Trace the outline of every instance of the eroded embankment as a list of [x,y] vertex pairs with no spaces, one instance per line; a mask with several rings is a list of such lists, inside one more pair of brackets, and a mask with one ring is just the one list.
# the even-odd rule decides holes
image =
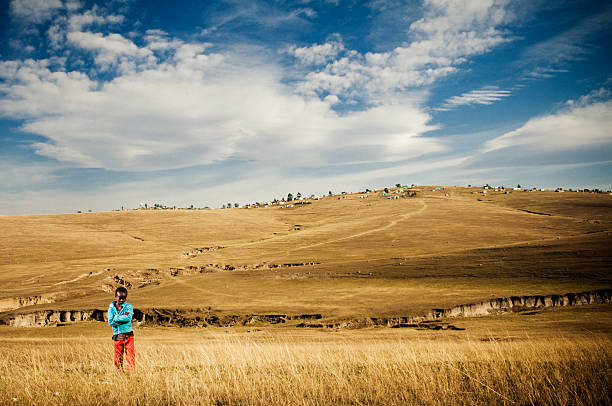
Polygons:
[[265,262],[261,263],[243,265],[221,264],[212,263],[198,266],[191,265],[176,267],[171,267],[164,269],[149,268],[142,270],[131,270],[118,273],[116,269],[107,268],[105,271],[109,273],[103,281],[101,289],[107,292],[113,292],[117,287],[122,286],[129,288],[142,288],[149,285],[155,285],[160,284],[162,280],[176,277],[210,273],[234,271],[267,270],[296,267],[305,267],[319,265],[319,262],[289,263],[270,263]]
[[[260,315],[256,314],[233,315],[225,314],[216,314],[211,308],[189,309],[164,309],[158,308],[134,310],[134,321],[139,324],[189,326],[205,327],[210,326],[224,327],[258,325],[285,324],[308,328],[355,328],[374,327],[438,329],[458,329],[441,320],[462,317],[480,317],[507,312],[541,308],[612,303],[612,288],[592,291],[541,296],[516,296],[496,298],[476,303],[459,305],[446,309],[433,309],[427,314],[421,316],[399,317],[375,317],[355,318],[341,321],[323,320],[324,316],[320,314],[303,314],[299,315],[271,314]],[[107,321],[107,311],[98,309],[88,310],[42,310],[23,313],[7,312],[0,315],[0,323],[17,327],[36,327],[54,325],[70,322],[87,321]]]
[[47,304],[55,302],[54,297],[50,296],[26,296],[22,297],[18,297],[2,299],[0,301],[0,312],[2,312],[17,309],[23,307],[36,305],[41,304]]
[[[205,327],[209,326],[222,327],[243,326],[261,324],[276,324],[287,323],[291,321],[299,321],[321,319],[322,314],[305,314],[297,315],[275,314],[248,314],[240,315],[216,314],[210,309],[173,309],[154,308],[150,309],[134,309],[133,321],[138,324],[188,326]],[[0,316],[0,323],[16,327],[31,327],[54,326],[68,322],[91,321],[99,321],[104,322],[108,321],[107,311],[98,309],[90,309],[88,310],[42,310],[19,314],[11,314],[4,317]]]
[[610,303],[612,298],[612,289],[602,289],[600,290],[576,293],[568,293],[560,295],[532,296],[516,296],[497,298],[471,304],[460,305],[445,309],[433,309],[426,317],[430,320],[443,318],[462,317],[479,317],[507,311],[517,311],[528,309],[546,307],[559,307],[592,304]]
[[[594,304],[608,304],[612,302],[612,289],[601,289],[592,291],[562,294],[501,297],[470,304],[464,304],[445,309],[435,309],[423,316],[382,318],[369,318],[353,319],[337,323],[326,324],[320,327],[349,328],[357,328],[375,326],[382,326],[394,328],[403,327],[408,327],[434,329],[445,328],[453,329],[454,327],[445,323],[435,323],[438,321],[451,318],[488,316],[508,312],[516,312],[524,310],[551,307],[561,307]],[[311,325],[302,325],[307,328]]]

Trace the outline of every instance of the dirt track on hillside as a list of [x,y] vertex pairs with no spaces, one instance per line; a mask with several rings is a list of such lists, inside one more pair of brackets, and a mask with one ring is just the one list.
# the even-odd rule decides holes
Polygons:
[[324,245],[342,241],[359,237],[386,230],[411,217],[422,213],[426,210],[428,206],[424,199],[422,202],[423,206],[419,210],[401,215],[399,219],[396,219],[383,226],[354,234],[343,237],[325,241],[317,243],[300,246],[296,247],[292,249],[286,250],[286,252],[291,252],[303,249],[311,248]]

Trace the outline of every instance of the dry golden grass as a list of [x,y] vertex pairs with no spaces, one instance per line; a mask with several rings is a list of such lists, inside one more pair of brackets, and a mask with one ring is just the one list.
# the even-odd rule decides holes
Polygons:
[[[611,287],[612,196],[543,193],[481,196],[463,187],[421,192],[418,198],[390,200],[378,198],[325,199],[301,208],[249,210],[103,213],[57,216],[0,217],[0,299],[39,294],[57,294],[57,302],[14,310],[106,308],[111,297],[99,288],[110,274],[128,275],[149,268],[200,266],[207,263],[246,264],[318,261],[322,264],[294,268],[224,271],[164,278],[158,284],[130,290],[129,301],[137,307],[189,308],[211,306],[213,313],[322,313],[325,319],[359,316],[406,315],[499,296],[560,293]],[[0,404],[203,405],[412,405],[596,405],[612,403],[612,313],[606,304],[557,309],[542,309],[475,319],[456,319],[451,322],[464,330],[424,331],[378,328],[355,331],[307,330],[281,326],[250,326],[231,328],[168,328],[144,326],[136,330],[137,371],[127,374],[114,372],[109,328],[105,323],[72,323],[56,328],[15,328],[0,326]],[[182,253],[206,245],[227,247],[187,259]],[[552,215],[527,213],[523,209]]]
[[271,334],[231,335],[220,332],[194,333],[189,337],[168,330],[157,332],[158,336],[137,337],[137,372],[116,373],[111,365],[111,341],[81,337],[34,339],[4,339],[0,356],[0,402],[4,404],[100,405],[161,405],[172,404],[195,405],[399,405],[413,404],[434,405],[599,405],[612,403],[612,346],[608,335],[589,335],[531,340],[503,341],[503,337],[489,340],[432,340],[408,334],[377,335],[366,332],[341,334]]

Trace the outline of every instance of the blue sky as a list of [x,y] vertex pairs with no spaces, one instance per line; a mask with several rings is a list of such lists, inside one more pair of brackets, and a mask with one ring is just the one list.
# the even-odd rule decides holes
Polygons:
[[0,214],[52,213],[137,207],[140,202],[218,207],[228,202],[245,203],[283,197],[289,193],[306,195],[377,188],[395,184],[490,185],[612,189],[612,51],[610,47],[612,4],[606,1],[388,0],[356,1],[187,1],[119,0],[100,2],[77,0],[13,0],[0,2]]

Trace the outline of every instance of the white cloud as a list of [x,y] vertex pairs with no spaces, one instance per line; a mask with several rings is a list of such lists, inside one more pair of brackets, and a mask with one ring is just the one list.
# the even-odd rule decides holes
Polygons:
[[465,62],[468,57],[486,52],[501,43],[510,41],[498,27],[506,23],[511,17],[504,8],[508,2],[504,0],[465,0],[459,1],[429,0],[424,3],[425,11],[424,16],[410,25],[407,31],[413,40],[388,52],[361,54],[355,51],[347,51],[339,58],[330,63],[320,70],[308,73],[299,89],[305,94],[322,94],[331,93],[341,95],[347,100],[358,99],[367,103],[378,103],[397,93],[411,88],[429,85],[441,78],[457,71],[459,65]]
[[114,71],[115,78],[107,83],[93,80],[83,73],[54,70],[50,60],[0,63],[0,76],[4,80],[0,88],[0,112],[6,117],[26,119],[24,130],[44,137],[49,141],[32,145],[39,154],[79,166],[124,170],[153,170],[185,167],[236,158],[287,165],[308,165],[400,160],[444,150],[445,146],[434,138],[425,138],[420,135],[438,127],[430,124],[431,116],[406,100],[340,116],[330,108],[338,99],[321,100],[298,95],[281,83],[282,69],[256,55],[237,55],[206,52],[210,44],[181,44],[163,63],[150,59],[151,51],[115,34],[107,35],[80,32],[68,34],[70,42],[96,53],[96,63],[112,63],[120,57],[130,57],[136,69]]
[[540,151],[544,152],[569,151],[587,148],[598,148],[605,145],[609,147],[612,143],[612,101],[590,103],[590,98],[570,104],[569,107],[555,113],[531,119],[519,128],[487,142],[483,150],[486,153],[501,149],[514,148],[515,152],[517,148],[536,152]]
[[61,49],[65,44],[67,33],[78,33],[86,27],[93,26],[111,26],[123,23],[124,19],[124,15],[108,14],[105,10],[95,6],[90,10],[80,13],[74,13],[79,8],[70,8],[67,3],[67,7],[70,11],[67,16],[57,16],[47,30],[47,35],[51,48],[56,49]]
[[165,31],[157,29],[152,29],[146,31],[144,39],[147,44],[147,48],[151,49],[153,51],[162,51],[174,49],[180,47],[183,43],[182,41],[175,39],[171,39]]
[[48,28],[47,33],[47,38],[48,36],[50,46],[55,49],[59,48],[64,43],[65,39],[65,32],[63,28],[58,24],[53,24]]
[[399,2],[396,0],[369,0],[365,5],[371,9],[379,12],[381,11],[385,11],[391,8],[394,8],[400,6]]
[[20,20],[35,23],[37,24],[46,22],[59,12],[63,7],[61,0],[12,0],[10,4],[10,12],[12,16]]
[[85,32],[69,32],[66,37],[69,43],[79,48],[90,51],[95,52],[95,62],[97,65],[104,66],[115,64],[120,57],[145,58],[153,58],[153,52],[146,48],[141,48],[137,46],[131,41],[119,34],[114,33],[105,36],[99,33]]
[[214,12],[207,14],[207,27],[202,30],[201,35],[208,35],[226,27],[244,23],[253,24],[253,23],[266,28],[282,26],[288,24],[295,26],[306,25],[310,24],[303,16],[310,17],[314,17],[316,12],[309,8],[300,8],[292,10],[288,10],[284,8],[282,3],[277,4],[255,1],[240,1],[232,0],[225,3],[222,12]]
[[124,16],[111,14],[106,15],[101,13],[97,6],[92,9],[80,14],[73,14],[68,17],[68,28],[69,32],[80,31],[85,27],[92,25],[121,24],[124,20]]
[[[95,9],[69,16],[47,35],[60,47],[62,33],[67,32],[66,41],[72,48],[92,53],[98,71],[104,71],[114,79],[98,81],[79,71],[66,71],[64,66],[56,67],[51,60],[0,63],[0,75],[4,80],[0,87],[0,113],[6,117],[26,119],[23,130],[45,137],[47,141],[31,145],[38,154],[78,166],[134,171],[178,168],[221,161],[234,158],[292,166],[402,161],[414,157],[447,150],[446,144],[438,139],[421,135],[438,128],[419,105],[423,87],[453,72],[470,56],[484,52],[507,39],[496,27],[505,21],[504,1],[466,1],[459,2],[425,1],[425,15],[407,29],[414,41],[388,52],[360,54],[344,48],[340,40],[330,40],[323,44],[291,49],[294,56],[306,64],[327,64],[324,68],[307,75],[298,90],[282,83],[286,72],[278,65],[246,47],[236,52],[209,52],[209,43],[185,43],[160,30],[148,30],[144,36],[144,47],[120,35],[81,31],[85,26],[122,22],[119,18]],[[276,19],[294,19],[300,11],[282,12],[257,5],[236,8],[234,12],[216,19],[222,25],[239,19],[275,26]],[[342,103],[356,103],[363,95],[366,108],[341,114],[334,110]],[[486,102],[486,95],[481,95],[480,102]],[[410,87],[412,97],[404,93]]]
[[559,69],[550,67],[538,66],[532,70],[526,73],[526,79],[533,79],[537,80],[542,79],[548,79],[554,77],[558,73],[565,73],[570,71],[566,69]]
[[341,42],[327,42],[323,44],[313,44],[312,46],[304,47],[293,47],[288,51],[297,58],[302,63],[310,65],[321,65],[336,57],[340,51],[344,48]]
[[512,92],[509,90],[502,90],[495,86],[487,86],[480,89],[464,93],[459,96],[454,96],[445,100],[441,107],[435,110],[446,111],[465,105],[472,105],[476,104],[481,105],[489,105],[506,97],[510,96]]
[[65,8],[70,12],[74,12],[82,8],[83,6],[82,2],[79,0],[66,0],[65,3]]
[[569,100],[565,103],[569,106],[586,106],[591,104],[609,100],[612,96],[612,92],[606,88],[598,88],[600,89],[595,89],[589,93],[580,97],[578,100]]
[[316,11],[311,8],[307,7],[298,9],[295,11],[296,15],[303,15],[309,18],[316,18],[318,14],[317,13]]

